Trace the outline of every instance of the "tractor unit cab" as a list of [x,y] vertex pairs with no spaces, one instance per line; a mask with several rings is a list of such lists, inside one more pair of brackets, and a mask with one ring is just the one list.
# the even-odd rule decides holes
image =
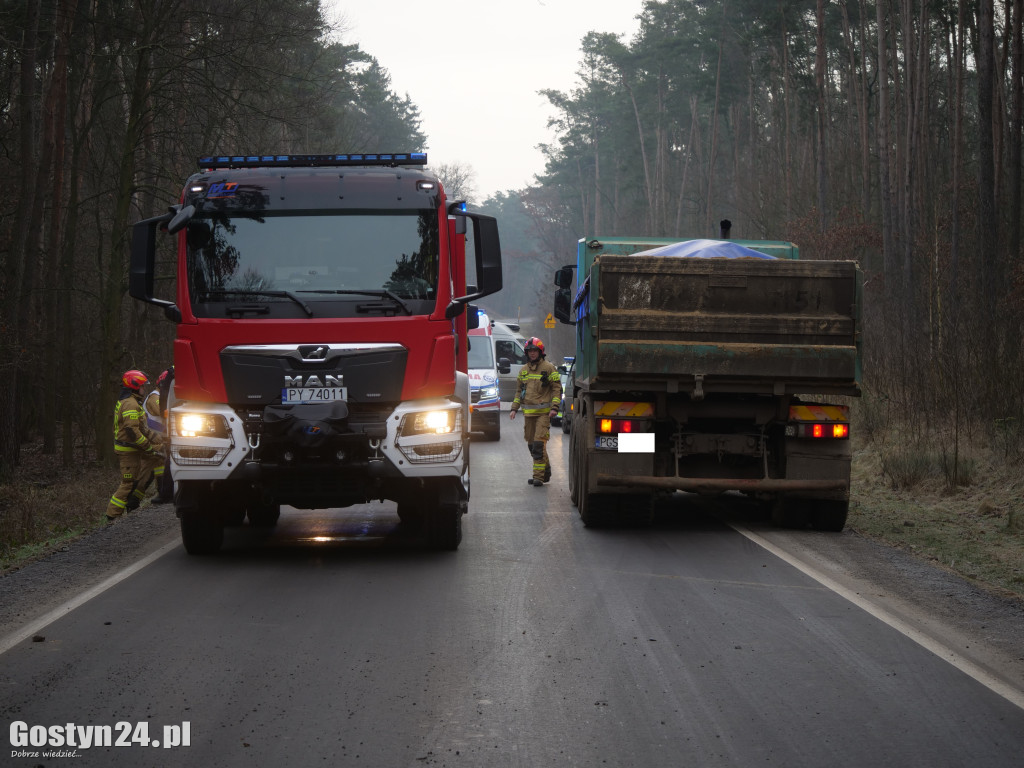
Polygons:
[[[437,547],[457,548],[469,491],[468,439],[469,407],[466,304],[502,288],[500,246],[495,218],[467,212],[463,203],[447,201],[438,178],[425,169],[425,153],[385,155],[213,156],[199,158],[200,171],[187,179],[180,203],[165,214],[134,225],[129,293],[138,300],[161,306],[178,327],[174,344],[175,396],[169,415],[172,471],[184,542],[190,553],[219,549],[224,524],[273,525],[283,504],[304,508],[341,507],[377,499],[395,500],[403,522],[422,526]],[[157,230],[177,235],[176,291],[174,301],[153,297]],[[476,288],[467,292],[466,241],[471,222]]]

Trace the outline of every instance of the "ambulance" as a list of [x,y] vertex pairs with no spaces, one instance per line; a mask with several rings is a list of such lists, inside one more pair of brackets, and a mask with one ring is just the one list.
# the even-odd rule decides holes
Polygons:
[[501,403],[499,395],[499,375],[509,373],[511,365],[507,362],[499,364],[496,357],[494,340],[491,323],[487,315],[481,309],[480,314],[479,327],[468,331],[469,345],[467,366],[470,386],[470,427],[472,432],[482,432],[487,440],[500,440]]

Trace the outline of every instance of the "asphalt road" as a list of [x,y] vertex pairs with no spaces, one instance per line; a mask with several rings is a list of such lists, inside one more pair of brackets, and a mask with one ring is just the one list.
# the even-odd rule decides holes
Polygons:
[[[505,422],[500,443],[474,442],[472,499],[462,545],[455,553],[427,551],[415,538],[402,535],[391,503],[315,513],[286,510],[274,534],[258,536],[246,528],[229,531],[222,554],[213,558],[188,557],[179,544],[46,627],[0,654],[0,709],[6,726],[107,726],[129,746],[78,748],[76,758],[42,756],[52,747],[9,746],[10,765],[137,766],[673,766],[929,766],[1024,766],[1024,708],[756,542],[740,499],[709,502],[677,494],[650,528],[585,530],[568,498],[564,462],[556,459],[553,483],[538,490],[526,484],[531,462],[517,423]],[[554,430],[550,453],[563,457],[568,443]],[[145,738],[189,742],[190,746],[141,745]]]

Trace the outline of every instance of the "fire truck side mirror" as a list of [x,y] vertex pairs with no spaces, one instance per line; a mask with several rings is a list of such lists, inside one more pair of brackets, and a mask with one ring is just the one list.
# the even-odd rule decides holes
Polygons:
[[175,215],[173,211],[164,215],[137,222],[133,226],[129,273],[129,294],[135,299],[167,309],[176,305],[172,302],[154,298],[153,293],[156,232],[158,227],[166,226]]
[[502,289],[502,274],[501,251],[496,218],[480,214],[466,212],[465,217],[472,220],[474,225],[473,230],[474,252],[477,286],[465,296],[455,297],[445,310],[445,317],[450,319],[461,314],[464,305],[471,301],[496,293]]

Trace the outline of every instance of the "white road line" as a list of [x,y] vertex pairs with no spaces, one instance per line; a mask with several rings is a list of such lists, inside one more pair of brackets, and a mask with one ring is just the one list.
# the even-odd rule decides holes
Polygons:
[[917,629],[842,585],[753,532],[738,525],[730,524],[736,531],[754,543],[775,555],[790,565],[888,625],[1015,705],[1024,709],[1024,692],[1013,687],[964,657],[951,648]]
[[0,654],[5,653],[20,643],[41,631],[47,626],[134,574],[172,550],[180,546],[180,541],[176,539],[100,583],[76,596],[19,630],[5,637],[0,639]]

